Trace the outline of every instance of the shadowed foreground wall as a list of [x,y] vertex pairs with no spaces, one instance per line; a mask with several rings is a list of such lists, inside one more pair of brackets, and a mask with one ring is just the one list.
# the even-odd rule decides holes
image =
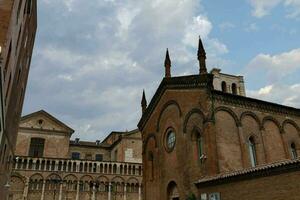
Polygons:
[[212,193],[216,191],[220,192],[222,200],[232,200],[236,199],[251,200],[286,200],[284,199],[293,200],[299,200],[300,196],[300,180],[300,171],[285,173],[281,174],[263,177],[255,178],[250,178],[244,180],[238,181],[227,182],[222,184],[218,184],[218,182],[212,183],[212,186],[205,186],[199,185],[199,195]]

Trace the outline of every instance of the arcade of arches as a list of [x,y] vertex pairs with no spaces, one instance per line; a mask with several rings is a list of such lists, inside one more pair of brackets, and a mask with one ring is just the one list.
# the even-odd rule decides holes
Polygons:
[[46,173],[37,173],[33,174],[29,177],[22,176],[18,173],[14,173],[11,178],[12,185],[10,199],[14,199],[16,200],[21,199],[36,200],[47,199],[51,200],[55,199],[60,200],[69,200],[73,199],[77,200],[82,199],[102,199],[106,200],[113,199],[122,200],[126,199],[130,200],[141,199],[141,180],[140,180],[133,176],[124,177],[120,176],[102,175],[89,175],[67,174],[61,177],[61,174],[53,173],[45,177]]
[[141,159],[142,155],[142,143],[140,131],[136,130],[121,132],[112,132],[102,141],[81,141],[78,137],[74,140],[69,140],[74,131],[69,127],[46,112],[42,110],[25,116],[21,119],[15,154],[16,156],[13,163],[13,174],[11,178],[10,186],[9,200],[142,200],[142,181],[143,171]]

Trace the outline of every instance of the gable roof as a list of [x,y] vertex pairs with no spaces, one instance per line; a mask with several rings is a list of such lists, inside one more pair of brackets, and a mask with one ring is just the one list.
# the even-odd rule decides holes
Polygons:
[[45,116],[53,121],[59,125],[63,127],[68,130],[71,134],[74,133],[74,130],[61,121],[56,118],[47,112],[43,110],[40,110],[29,114],[22,117],[21,116],[20,122],[21,122],[36,116],[41,115]]
[[139,129],[133,129],[135,130],[120,132],[122,131],[113,131],[107,136],[105,138],[102,142],[102,143],[106,143],[106,142],[113,134],[117,135],[128,136],[136,133],[139,132]]
[[142,130],[146,123],[149,119],[152,113],[159,102],[161,97],[167,89],[180,89],[201,88],[206,88],[213,89],[213,74],[209,74],[195,75],[182,76],[174,77],[165,77],[161,82],[158,88],[152,98],[148,106],[142,116],[138,124],[139,129]]

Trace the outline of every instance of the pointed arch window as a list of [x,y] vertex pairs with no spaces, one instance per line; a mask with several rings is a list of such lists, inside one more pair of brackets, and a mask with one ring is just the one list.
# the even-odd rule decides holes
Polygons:
[[148,174],[150,182],[151,180],[152,182],[154,175],[154,166],[153,161],[154,163],[154,157],[152,152],[150,150],[148,153],[148,165],[149,171],[148,169],[149,174]]
[[198,155],[199,160],[201,160],[202,159],[204,154],[202,153],[204,153],[203,148],[203,139],[202,135],[198,133],[197,136],[197,141]]
[[291,153],[291,155],[292,159],[296,159],[298,157],[295,143],[293,143],[295,142],[291,143],[290,147]]
[[251,136],[248,141],[249,149],[249,154],[250,158],[251,166],[254,167],[257,165],[256,150],[256,146],[255,143],[254,138],[255,137]]

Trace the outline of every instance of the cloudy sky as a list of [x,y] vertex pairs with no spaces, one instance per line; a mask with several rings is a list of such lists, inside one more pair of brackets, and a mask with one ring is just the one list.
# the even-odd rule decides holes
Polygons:
[[244,0],[238,1],[200,0],[48,0],[38,0],[38,29],[23,113],[24,115],[41,109],[45,110],[76,130],[72,138],[79,137],[84,140],[102,139],[113,130],[122,131],[134,129],[141,115],[140,101],[143,88],[145,89],[148,103],[164,75],[163,65],[166,47],[169,47],[172,64],[172,75],[194,74],[198,72],[196,53],[198,35],[202,36],[208,56],[208,68],[219,67],[226,73],[244,75],[249,96],[292,106],[300,107],[300,0]]

